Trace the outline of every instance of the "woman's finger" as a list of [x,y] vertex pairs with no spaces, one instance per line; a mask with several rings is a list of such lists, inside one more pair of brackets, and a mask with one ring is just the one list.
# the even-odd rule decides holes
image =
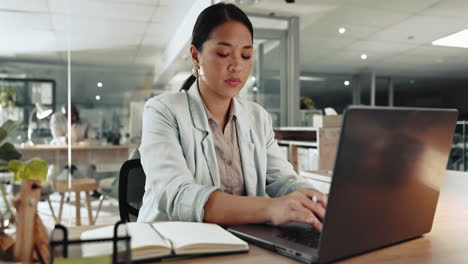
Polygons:
[[320,197],[321,196],[319,200],[320,204],[326,209],[328,204],[328,195],[326,194],[320,193]]
[[305,214],[301,212],[297,211],[291,211],[289,214],[289,219],[292,220],[288,222],[294,222],[292,221],[299,222],[300,222],[312,225],[317,231],[322,232],[323,226],[321,222],[313,215]]
[[301,213],[307,217],[311,217],[314,216],[313,212],[311,212],[311,210],[304,206],[301,201],[296,201],[296,203],[293,203],[292,208],[292,209]]
[[321,205],[323,204],[316,202],[312,202],[314,201],[307,199],[309,198],[303,198],[305,199],[301,199],[301,204],[310,211],[314,213],[316,215],[321,219],[323,219],[325,216],[325,208]]
[[297,211],[292,213],[296,219],[293,221],[301,222],[312,225],[317,231],[322,232],[323,227],[322,223],[318,220],[316,216],[312,215],[311,216],[305,215]]
[[323,204],[321,205],[325,208],[327,208],[328,200],[328,195],[322,193],[316,190],[310,189],[301,189],[300,192],[304,194],[306,196],[311,200],[313,200],[318,203]]

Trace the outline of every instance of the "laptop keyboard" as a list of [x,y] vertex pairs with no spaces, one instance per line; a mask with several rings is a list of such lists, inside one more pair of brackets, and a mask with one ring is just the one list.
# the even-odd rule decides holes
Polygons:
[[287,228],[280,234],[277,236],[279,237],[286,240],[307,246],[313,248],[317,248],[319,243],[321,233],[312,228],[302,229],[304,228]]

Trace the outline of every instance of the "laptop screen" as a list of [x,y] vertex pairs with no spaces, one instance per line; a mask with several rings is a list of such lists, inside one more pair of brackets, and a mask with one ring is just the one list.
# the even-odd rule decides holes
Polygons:
[[377,248],[421,235],[430,231],[432,224],[443,174],[445,170],[458,114],[456,110],[446,110],[387,107],[352,107],[347,110],[343,123],[333,174],[333,178],[329,196],[329,200],[319,252],[319,261],[328,261]]

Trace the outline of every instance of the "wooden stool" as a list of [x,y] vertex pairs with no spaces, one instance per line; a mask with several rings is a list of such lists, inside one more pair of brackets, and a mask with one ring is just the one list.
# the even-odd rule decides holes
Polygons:
[[[99,185],[95,179],[87,178],[81,179],[72,179],[70,188],[68,184],[68,180],[58,181],[53,182],[54,191],[59,192],[61,196],[59,211],[58,215],[58,219],[54,220],[58,223],[62,222],[61,221],[62,215],[62,211],[66,192],[75,192],[76,196],[75,200],[76,212],[76,225],[79,226],[81,225],[81,216],[80,211],[81,207],[80,194],[81,192],[85,192],[85,197],[86,205],[88,209],[88,217],[90,225],[94,225],[97,218],[99,212],[99,208],[94,219],[93,220],[92,212],[90,195],[90,191],[94,191],[98,189]],[[55,214],[53,212],[53,214],[55,219]]]

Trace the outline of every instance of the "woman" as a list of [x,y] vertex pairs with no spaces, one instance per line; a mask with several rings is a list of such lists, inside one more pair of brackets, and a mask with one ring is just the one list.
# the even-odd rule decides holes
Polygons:
[[[88,140],[96,140],[96,135],[95,131],[91,128],[88,122],[80,117],[79,113],[75,105],[71,103],[70,107],[71,125],[71,137],[70,139],[72,143],[82,142]],[[68,126],[67,122],[68,118],[68,105],[63,105],[61,113],[56,113],[51,117],[50,122],[50,126],[51,132],[53,139],[51,142],[51,144],[63,145],[68,143]]]
[[140,149],[142,165],[147,176],[144,198],[138,221],[150,221],[161,220],[211,222],[226,226],[236,224],[269,222],[279,225],[295,221],[309,223],[319,230],[323,229],[320,220],[324,215],[327,202],[327,196],[315,190],[313,186],[295,173],[290,163],[281,157],[281,152],[274,138],[270,116],[262,107],[252,102],[241,101],[235,98],[247,80],[252,67],[253,41],[253,28],[247,16],[238,8],[231,4],[218,3],[205,9],[199,16],[194,26],[190,51],[194,66],[193,74],[185,83],[179,93],[167,93],[151,99],[146,103],[143,118],[143,134]]

